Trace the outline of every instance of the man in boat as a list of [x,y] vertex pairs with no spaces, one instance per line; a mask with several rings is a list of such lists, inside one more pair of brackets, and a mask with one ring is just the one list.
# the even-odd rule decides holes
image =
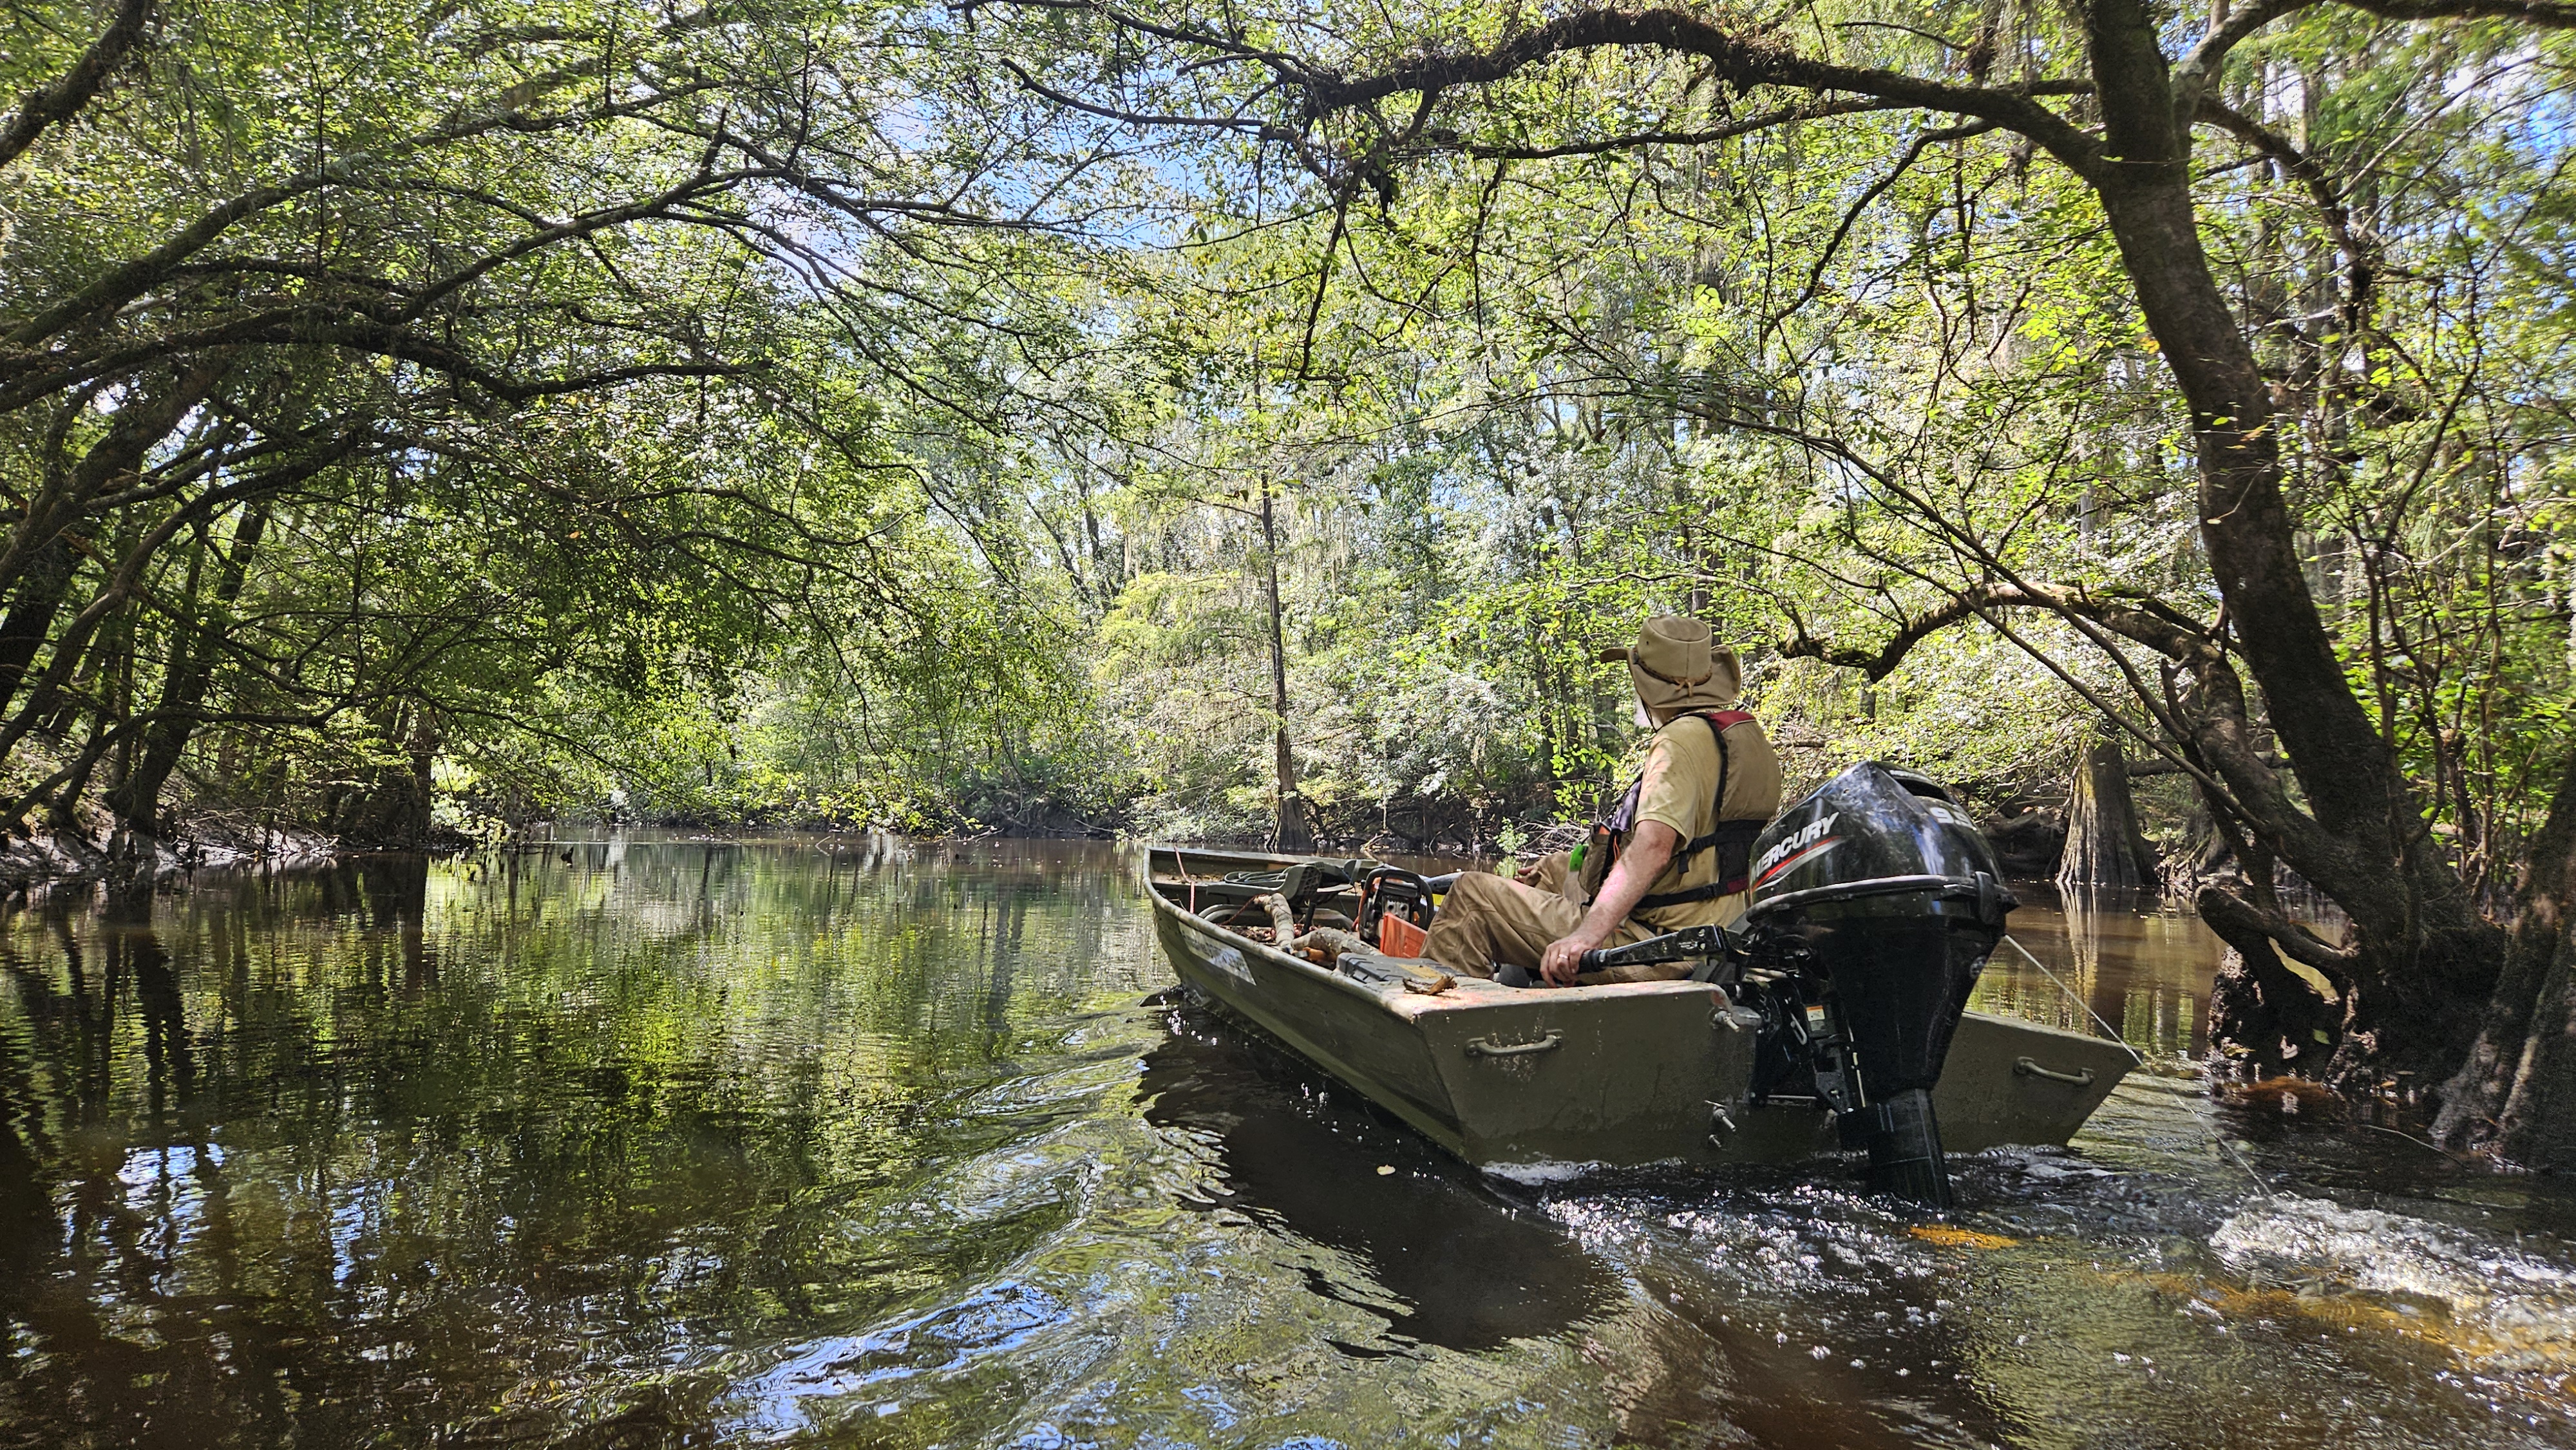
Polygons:
[[1706,924],[1731,925],[1749,905],[1748,867],[1752,842],[1781,805],[1781,763],[1757,721],[1738,708],[1742,668],[1733,650],[1715,646],[1707,624],[1683,616],[1648,619],[1630,648],[1604,650],[1601,658],[1628,663],[1640,726],[1654,728],[1642,771],[1609,821],[1596,825],[1579,869],[1568,870],[1562,856],[1540,864],[1516,880],[1472,872],[1458,876],[1434,920],[1424,952],[1452,972],[1527,985],[1568,985],[1678,977],[1684,968],[1667,963],[1577,975],[1585,951]]

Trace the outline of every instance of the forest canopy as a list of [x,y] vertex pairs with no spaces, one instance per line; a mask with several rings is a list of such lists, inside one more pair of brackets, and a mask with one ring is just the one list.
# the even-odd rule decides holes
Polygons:
[[[2052,806],[2101,761],[2140,777],[2159,861],[2235,951],[2227,1036],[2275,1068],[2461,1073],[2448,1132],[2510,1136],[2549,1116],[2529,1085],[2569,973],[2560,903],[2576,885],[2576,522],[2570,519],[2572,8],[2545,0],[1920,5],[1872,0],[1697,7],[751,3],[24,3],[7,7],[0,196],[0,825],[159,838],[187,818],[294,821],[377,842],[572,815],[1505,846],[1588,812],[1634,738],[1619,675],[1594,657],[1653,611],[1700,614],[1745,654],[1749,693],[1801,781],[1876,756],[1951,780],[1997,822]],[[2282,905],[2284,883],[2307,884],[2351,918],[2331,940]]]

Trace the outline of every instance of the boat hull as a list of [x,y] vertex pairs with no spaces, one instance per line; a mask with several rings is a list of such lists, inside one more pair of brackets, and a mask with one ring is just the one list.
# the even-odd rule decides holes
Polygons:
[[[1428,972],[1395,970],[1358,975],[1317,966],[1209,921],[1193,910],[1205,879],[1229,870],[1283,866],[1284,858],[1156,849],[1144,858],[1159,944],[1182,983],[1252,1023],[1468,1162],[1499,1169],[1792,1163],[1836,1150],[1833,1114],[1808,1102],[1776,1100],[1756,1109],[1746,1103],[1754,1035],[1726,1023],[1726,993],[1712,985],[1676,981],[1529,991],[1466,978],[1432,994],[1416,990]],[[1948,1149],[1963,1153],[2005,1143],[2064,1144],[2133,1062],[2122,1046],[2034,1024],[1971,1013],[1961,1024],[1934,1100]]]

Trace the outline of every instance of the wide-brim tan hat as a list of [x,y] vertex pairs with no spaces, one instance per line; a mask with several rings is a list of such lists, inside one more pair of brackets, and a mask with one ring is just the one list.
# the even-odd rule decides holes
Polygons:
[[1626,661],[1638,698],[1651,713],[1666,714],[1698,709],[1733,707],[1740,698],[1742,675],[1740,660],[1733,649],[1715,645],[1711,630],[1703,621],[1681,616],[1658,616],[1645,621],[1633,646],[1602,649],[1599,659]]

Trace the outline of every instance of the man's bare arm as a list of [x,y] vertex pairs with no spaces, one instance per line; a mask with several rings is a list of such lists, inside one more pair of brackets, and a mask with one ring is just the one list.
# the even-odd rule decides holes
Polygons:
[[1604,947],[1653,883],[1662,874],[1683,839],[1678,831],[1659,821],[1640,821],[1578,929],[1548,946],[1541,968],[1546,979],[1563,986],[1573,984],[1583,952]]

